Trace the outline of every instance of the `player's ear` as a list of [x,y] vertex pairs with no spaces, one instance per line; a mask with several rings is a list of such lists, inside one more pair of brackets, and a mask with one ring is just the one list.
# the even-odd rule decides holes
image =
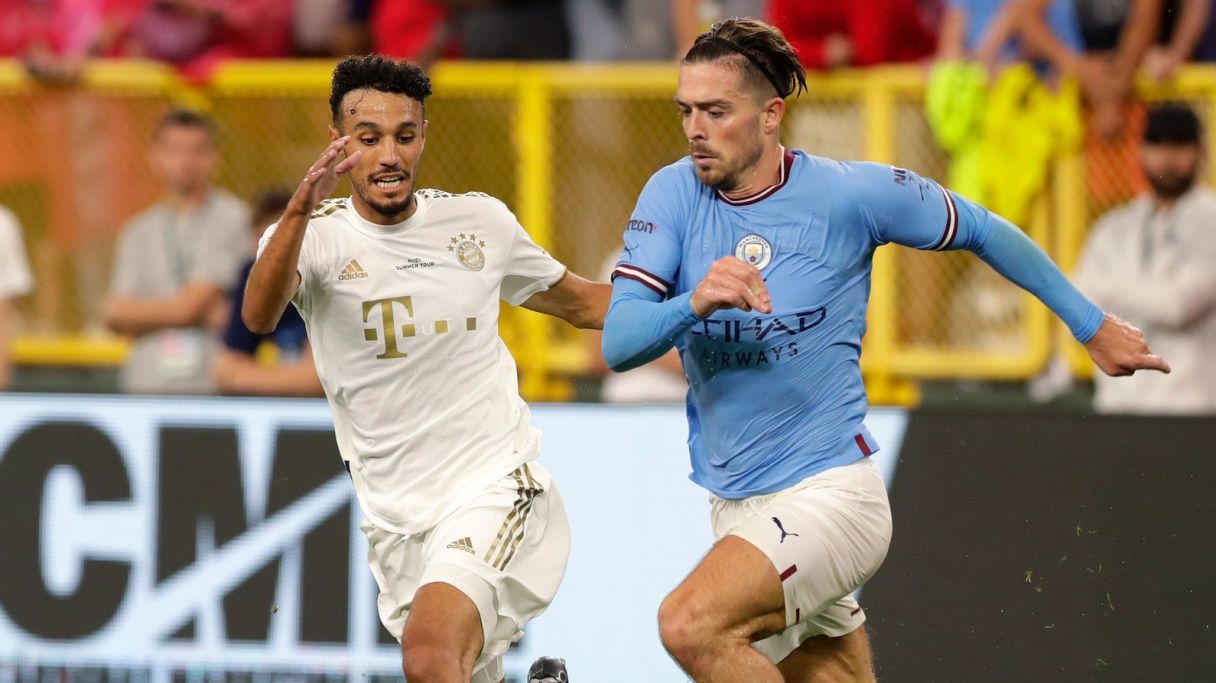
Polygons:
[[781,122],[785,113],[786,103],[784,99],[777,97],[772,97],[765,105],[764,110],[763,129],[766,134],[770,134],[779,132]]
[[340,132],[335,125],[331,123],[328,127],[329,140],[332,142],[336,140],[340,137]]
[[421,147],[424,148],[426,140],[426,135],[429,124],[429,120],[423,119],[422,125],[420,133],[420,137]]

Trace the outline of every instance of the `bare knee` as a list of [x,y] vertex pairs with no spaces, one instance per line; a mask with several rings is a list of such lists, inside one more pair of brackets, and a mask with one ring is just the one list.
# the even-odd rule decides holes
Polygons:
[[669,653],[679,662],[686,663],[694,659],[709,646],[717,635],[704,610],[695,598],[679,593],[672,593],[665,598],[660,607],[658,616],[661,641]]
[[460,653],[457,649],[439,642],[429,641],[423,639],[403,640],[403,670],[406,680],[410,683],[444,683],[460,681],[468,681],[471,675],[471,667],[466,666]]

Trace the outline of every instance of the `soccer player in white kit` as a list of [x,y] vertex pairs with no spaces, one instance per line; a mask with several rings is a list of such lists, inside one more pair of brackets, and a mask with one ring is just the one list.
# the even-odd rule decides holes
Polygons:
[[[426,137],[425,102],[431,83],[419,67],[380,56],[346,58],[333,72],[331,143],[302,180],[281,220],[264,235],[245,295],[243,317],[253,332],[270,331],[290,300],[305,319],[316,366],[332,411],[338,444],[366,519],[363,528],[370,543],[369,563],[380,589],[378,605],[383,624],[402,643],[404,672],[409,683],[500,682],[503,678],[501,655],[553,598],[566,569],[571,537],[562,501],[547,471],[536,462],[540,438],[518,393],[515,364],[497,332],[499,299],[561,318],[582,328],[602,328],[610,287],[575,276],[532,241],[503,203],[479,192],[461,195],[413,188]],[[351,197],[324,201],[343,174],[349,175],[354,192]]]

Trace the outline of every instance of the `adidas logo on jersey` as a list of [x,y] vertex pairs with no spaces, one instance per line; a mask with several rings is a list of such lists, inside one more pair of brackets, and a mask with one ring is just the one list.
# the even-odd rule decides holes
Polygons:
[[448,544],[445,548],[461,550],[475,555],[476,554],[471,541],[471,537],[464,537]]
[[368,274],[360,265],[357,260],[352,260],[341,272],[338,277],[338,281],[343,281],[367,278]]

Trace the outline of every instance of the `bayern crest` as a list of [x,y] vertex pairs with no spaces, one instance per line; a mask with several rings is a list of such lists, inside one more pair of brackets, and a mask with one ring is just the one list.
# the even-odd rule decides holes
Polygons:
[[486,241],[478,239],[476,235],[460,233],[457,237],[453,237],[447,249],[455,254],[460,264],[467,269],[474,272],[482,270],[485,264],[485,255],[482,248],[486,246]]
[[735,256],[761,271],[771,263],[773,251],[771,245],[765,238],[757,234],[753,233],[747,235],[738,241],[735,247]]

